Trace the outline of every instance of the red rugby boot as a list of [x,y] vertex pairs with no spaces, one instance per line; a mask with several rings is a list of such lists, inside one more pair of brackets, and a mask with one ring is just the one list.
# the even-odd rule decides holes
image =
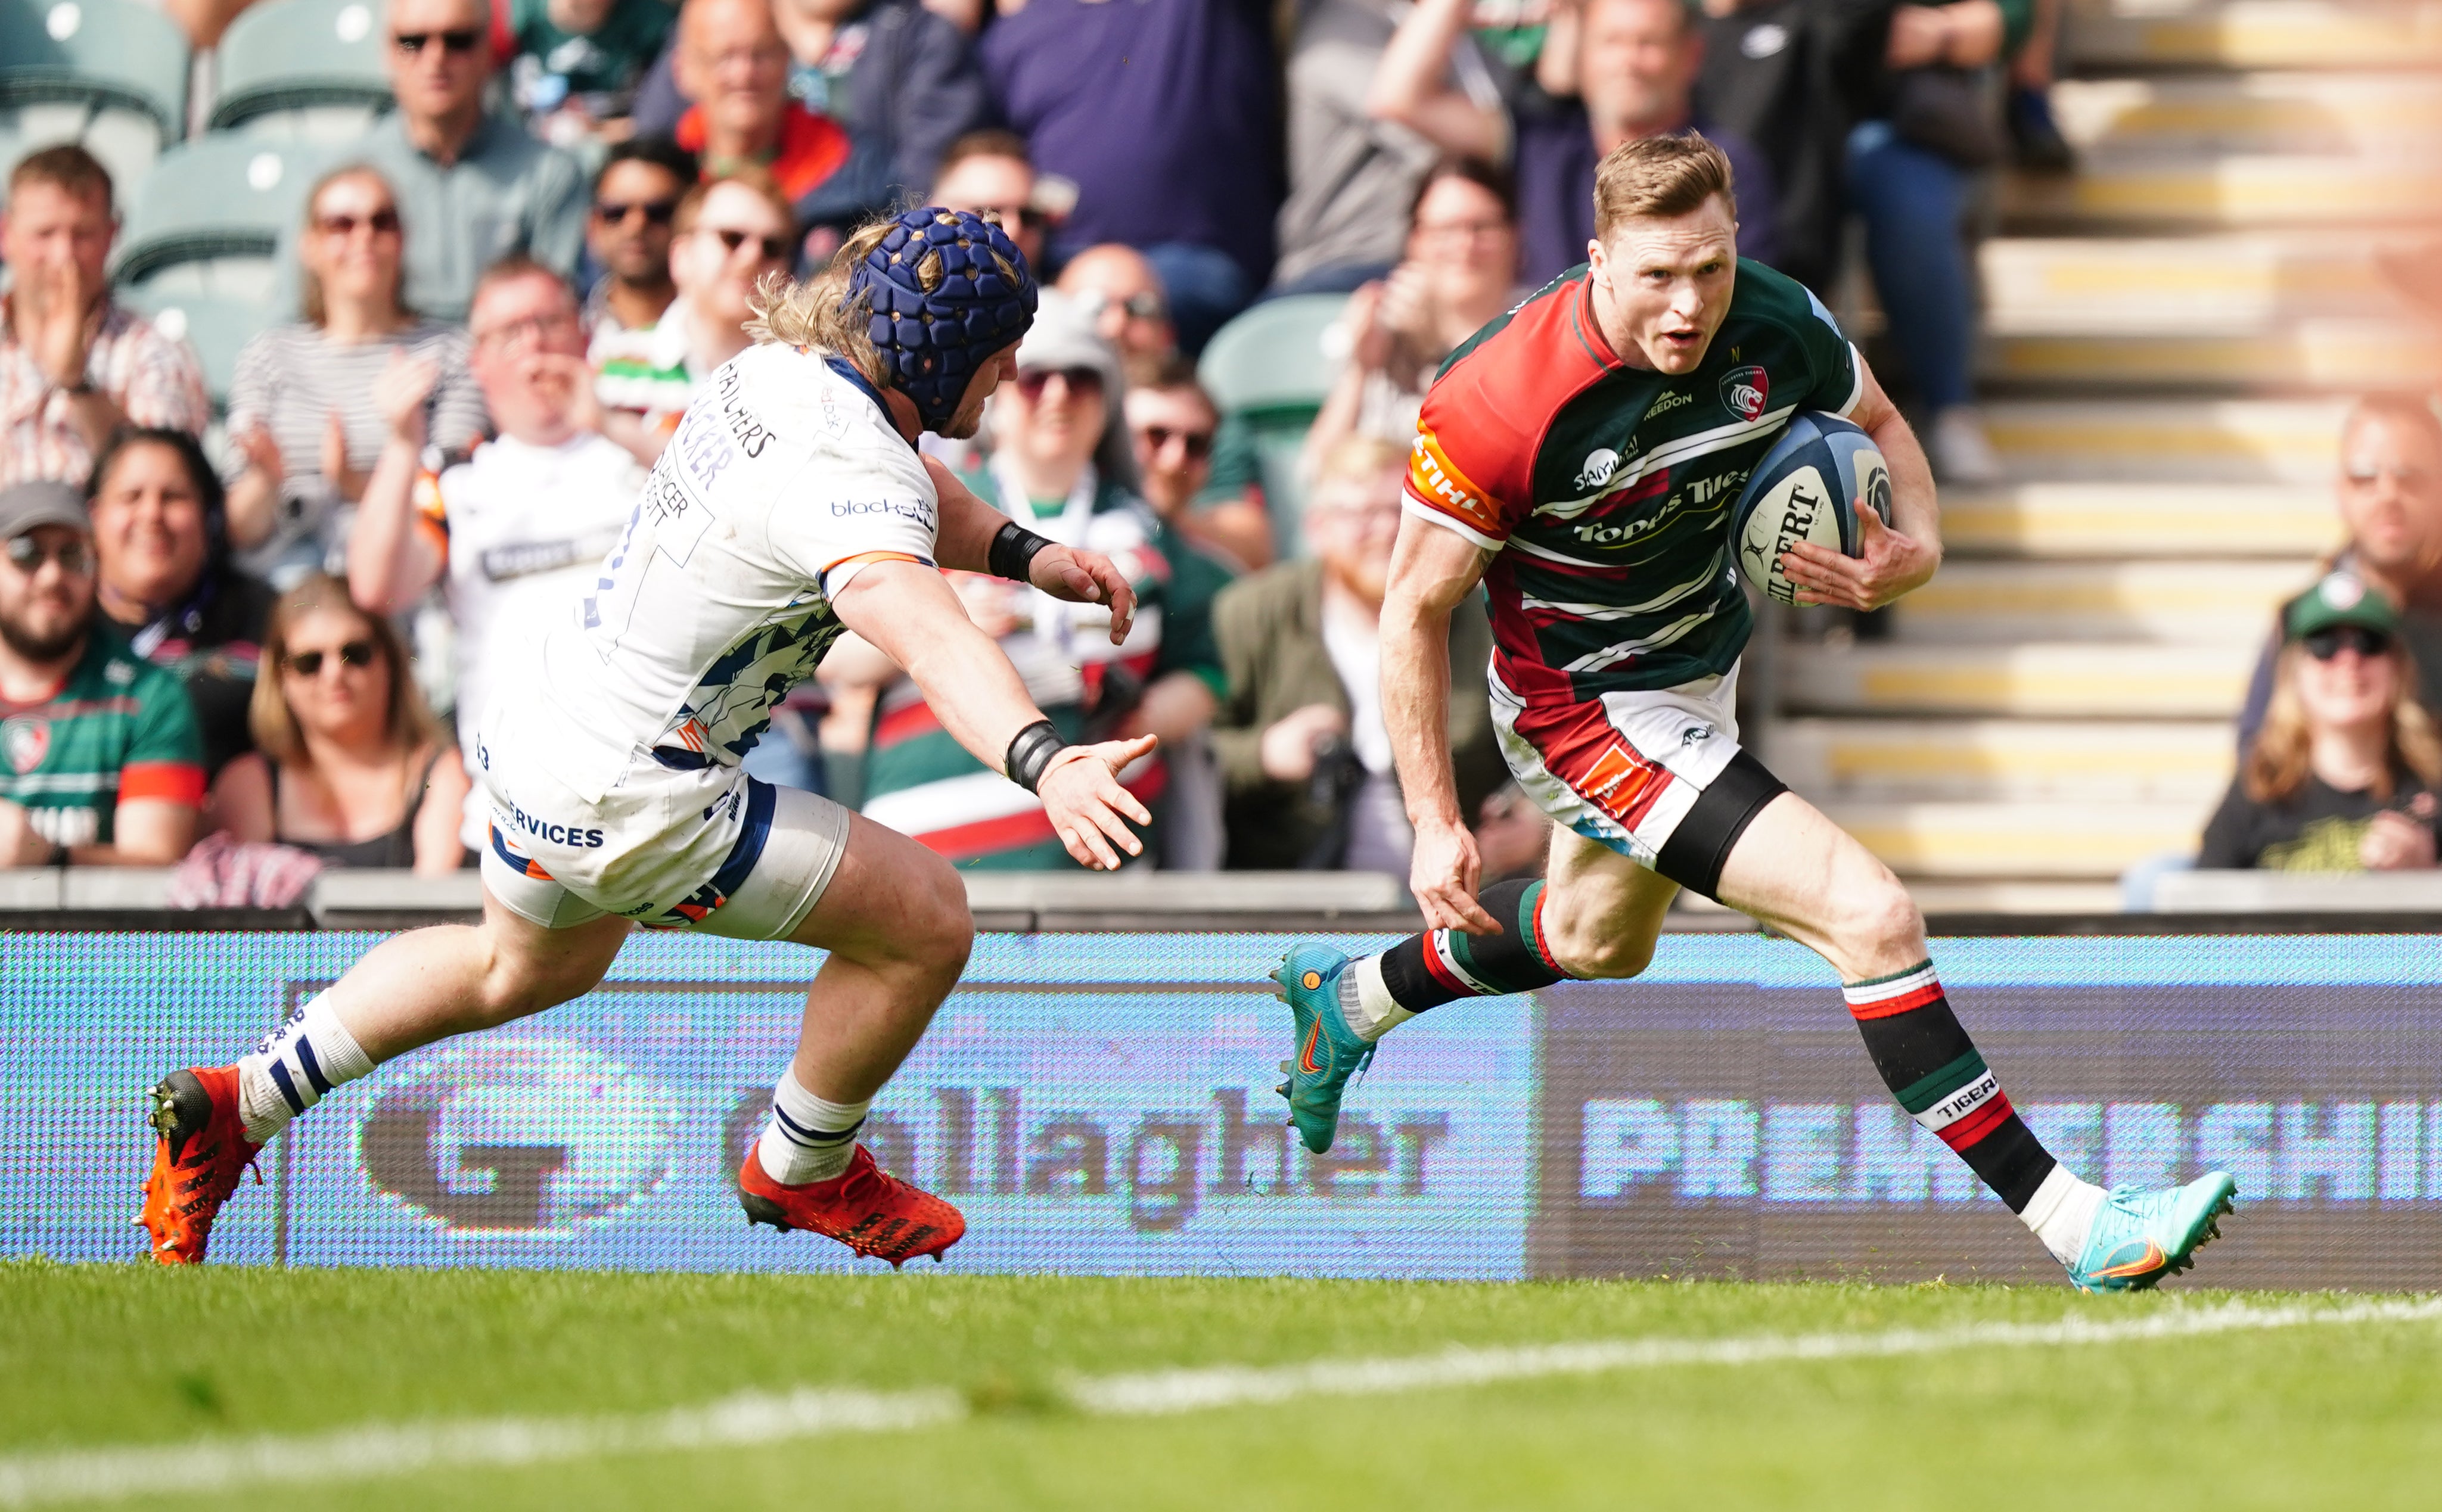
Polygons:
[[847,1170],[829,1180],[792,1186],[774,1181],[751,1149],[738,1176],[739,1199],[751,1224],[767,1223],[777,1229],[810,1230],[843,1243],[857,1254],[885,1259],[896,1268],[918,1256],[932,1255],[939,1264],[941,1254],[964,1235],[965,1219],[953,1205],[882,1171],[862,1144],[853,1151]]
[[189,1068],[172,1073],[152,1090],[150,1120],[158,1137],[155,1163],[144,1187],[144,1204],[135,1222],[149,1230],[152,1258],[164,1265],[199,1264],[205,1261],[212,1222],[263,1146],[246,1139],[240,1115],[238,1068],[228,1066]]

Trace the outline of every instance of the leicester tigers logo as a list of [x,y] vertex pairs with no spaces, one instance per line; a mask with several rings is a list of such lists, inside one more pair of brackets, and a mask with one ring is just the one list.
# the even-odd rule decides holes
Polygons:
[[1753,421],[1763,413],[1767,406],[1769,388],[1768,377],[1762,366],[1749,365],[1735,369],[1723,375],[1720,382],[1720,393],[1724,407],[1744,420]]
[[5,760],[10,772],[21,775],[30,773],[40,765],[47,754],[52,739],[48,720],[37,717],[22,716],[0,722],[0,760]]

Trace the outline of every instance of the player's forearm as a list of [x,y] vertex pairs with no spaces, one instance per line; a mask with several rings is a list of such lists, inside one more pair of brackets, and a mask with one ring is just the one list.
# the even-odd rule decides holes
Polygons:
[[1890,474],[1892,489],[1893,527],[1932,551],[1938,560],[1941,550],[1936,484],[1927,456],[1901,411],[1892,404],[1870,374],[1867,374],[1868,392],[1854,418],[1882,452]]
[[1448,659],[1449,611],[1417,605],[1386,604],[1380,628],[1381,691],[1384,718],[1410,820],[1420,829],[1431,824],[1463,825],[1449,742],[1449,675]]
[[412,521],[411,493],[420,460],[412,447],[395,440],[386,446],[367,483],[348,542],[347,564],[351,598],[367,613],[395,613],[427,591],[439,574],[438,556],[417,533]]
[[1045,718],[997,643],[975,627],[941,574],[909,562],[868,565],[831,600],[842,622],[903,668],[949,734],[980,762],[1001,772],[1010,743],[1022,729]]
[[990,573],[989,551],[993,538],[1010,519],[975,495],[937,461],[928,457],[924,464],[936,485],[938,507],[936,561],[943,570]]

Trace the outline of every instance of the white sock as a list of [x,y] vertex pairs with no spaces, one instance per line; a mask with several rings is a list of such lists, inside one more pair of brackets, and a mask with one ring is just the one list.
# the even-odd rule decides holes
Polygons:
[[1362,1039],[1371,1043],[1417,1014],[1401,1007],[1393,997],[1383,979],[1378,955],[1357,960],[1342,972],[1339,988],[1339,1001],[1345,1025]]
[[247,1139],[261,1144],[278,1134],[295,1116],[317,1104],[329,1091],[370,1073],[374,1064],[319,994],[260,1043],[256,1051],[239,1059],[240,1114]]
[[2083,1251],[2092,1225],[2106,1193],[2105,1189],[2075,1177],[2065,1166],[2056,1164],[2019,1216],[2063,1266],[2075,1266]]
[[784,1072],[775,1087],[771,1118],[757,1144],[757,1157],[767,1175],[779,1183],[793,1186],[831,1179],[847,1170],[857,1142],[855,1136],[864,1121],[871,1101],[839,1104],[821,1098],[799,1084],[792,1072]]

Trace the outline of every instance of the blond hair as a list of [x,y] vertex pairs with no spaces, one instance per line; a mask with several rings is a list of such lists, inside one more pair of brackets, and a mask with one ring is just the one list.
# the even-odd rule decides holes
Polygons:
[[1737,216],[1732,166],[1722,150],[1701,134],[1691,133],[1633,138],[1610,152],[1597,166],[1595,190],[1595,236],[1607,244],[1622,222],[1645,217],[1670,218],[1694,212],[1715,194],[1722,198],[1733,219]]
[[[2257,803],[2276,803],[2295,793],[2308,775],[2312,739],[2304,702],[2297,687],[2300,663],[2309,654],[2301,644],[2284,647],[2276,665],[2275,683],[2264,723],[2246,754],[2241,774],[2244,792]],[[2412,693],[2420,683],[2413,657],[2396,636],[2388,654],[2396,669],[2386,759],[2373,785],[2377,799],[2387,802],[2393,795],[2394,773],[2404,768],[2427,787],[2442,787],[2442,732]]]
[[249,703],[248,719],[255,744],[270,761],[299,767],[309,762],[304,741],[282,687],[291,630],[296,622],[315,612],[329,610],[342,613],[362,623],[392,680],[384,725],[385,739],[409,753],[436,742],[440,730],[411,675],[407,649],[399,632],[386,617],[366,613],[352,601],[344,586],[327,574],[314,572],[278,598],[269,614],[263,637],[259,668]]

